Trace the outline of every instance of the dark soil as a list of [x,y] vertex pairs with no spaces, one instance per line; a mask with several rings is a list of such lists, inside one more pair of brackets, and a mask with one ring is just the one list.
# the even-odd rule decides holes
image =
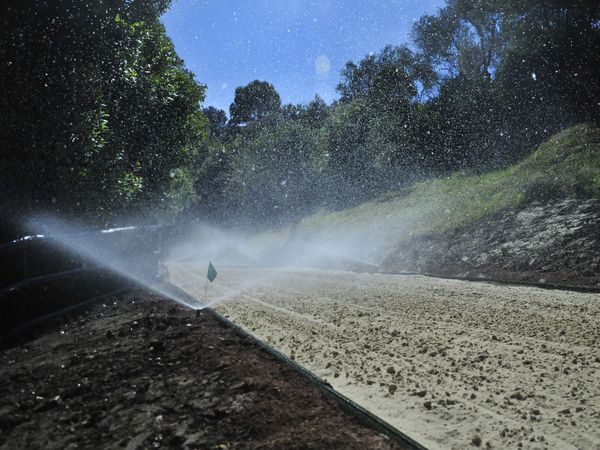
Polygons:
[[566,199],[547,203],[535,203],[520,207],[509,208],[444,235],[429,235],[402,243],[381,265],[382,270],[389,273],[414,272],[443,276],[489,279],[508,282],[526,282],[577,286],[600,287],[600,200],[588,200]]
[[0,361],[0,449],[128,448],[277,449],[391,449],[401,448],[383,436],[360,425],[306,379],[245,338],[238,335],[205,311],[197,319],[194,313],[166,300],[143,293],[132,293],[116,298],[111,298],[82,314],[49,327],[34,340],[1,352]]

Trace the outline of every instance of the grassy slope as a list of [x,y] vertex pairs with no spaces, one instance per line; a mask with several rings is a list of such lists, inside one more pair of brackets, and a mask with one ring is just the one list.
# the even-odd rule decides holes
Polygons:
[[[316,236],[360,240],[362,235],[367,239],[376,235],[378,239],[370,246],[381,250],[404,240],[427,234],[436,234],[446,232],[508,207],[536,200],[546,200],[558,197],[576,196],[585,198],[600,197],[600,129],[587,125],[578,125],[555,135],[524,160],[503,170],[479,175],[455,174],[449,177],[418,182],[407,192],[399,194],[388,194],[385,199],[376,200],[345,210],[334,212],[322,212],[306,218],[300,224],[297,231],[300,236]],[[262,235],[266,241],[287,236],[286,229]]]

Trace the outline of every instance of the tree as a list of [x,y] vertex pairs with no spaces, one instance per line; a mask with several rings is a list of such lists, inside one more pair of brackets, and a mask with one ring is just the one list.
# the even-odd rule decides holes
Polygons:
[[285,121],[274,126],[260,125],[260,132],[253,134],[252,139],[241,140],[233,145],[240,145],[237,156],[232,162],[232,169],[226,188],[231,205],[243,217],[258,225],[275,226],[297,221],[319,205],[321,189],[320,182],[320,173],[323,167],[324,159],[322,141],[319,130],[311,129],[296,121]]
[[505,43],[506,31],[513,24],[506,12],[513,0],[448,0],[446,6],[439,11],[437,15],[425,15],[414,25],[413,36],[414,42],[431,65],[451,77],[459,75],[478,78],[491,79],[492,73],[498,62]]
[[303,111],[302,119],[305,124],[311,127],[321,127],[326,119],[329,113],[329,107],[321,97],[317,94],[311,102],[307,106],[304,112]]
[[511,41],[498,68],[497,79],[503,94],[504,105],[515,119],[515,129],[524,124],[528,124],[530,136],[537,136],[537,142],[560,129],[583,121],[600,122],[600,105],[597,100],[600,96],[600,25],[600,3],[582,0],[567,2],[559,0],[548,1],[530,0],[518,5],[514,13],[520,17],[511,36]]
[[280,97],[274,86],[266,81],[254,80],[246,86],[236,88],[234,100],[230,107],[230,115],[232,123],[238,125],[245,124],[252,121],[261,119],[270,113],[279,110],[281,103]]
[[[422,60],[407,47],[396,47],[388,45],[380,53],[368,55],[357,64],[351,61],[345,64],[345,68],[341,71],[342,79],[336,87],[341,96],[340,100],[343,102],[367,96],[375,90],[381,91],[385,77],[391,84],[384,89],[392,93],[397,87],[401,90],[406,89],[403,83],[412,84],[418,82],[423,90],[431,88],[436,78],[435,72],[426,62]],[[393,73],[398,73],[398,79],[394,81],[391,77]],[[395,82],[401,82],[399,87]],[[416,91],[411,95],[417,95]]]
[[231,143],[211,137],[200,145],[199,150],[195,156],[193,167],[193,176],[195,197],[195,203],[189,208],[193,215],[200,216],[205,221],[209,220],[222,222],[236,213],[230,202],[226,191],[226,187],[231,173],[231,166],[236,156]]
[[343,198],[336,203],[356,203],[413,178],[411,175],[419,161],[419,152],[411,145],[408,133],[413,109],[420,97],[432,87],[435,79],[434,71],[407,47],[386,46],[380,53],[369,55],[357,64],[350,61],[342,72],[342,81],[337,85],[341,96],[340,104],[334,107],[327,123],[331,157],[329,172]]
[[206,117],[208,121],[209,129],[209,135],[217,138],[221,136],[225,127],[227,124],[227,116],[225,111],[219,109],[212,106],[203,109],[203,112]]
[[404,68],[393,64],[387,64],[382,66],[372,80],[368,91],[368,95],[372,102],[382,108],[387,112],[392,112],[406,117],[412,100],[417,92],[415,85]]
[[470,161],[492,167],[491,160],[509,162],[523,156],[552,134],[565,127],[584,121],[599,122],[600,106],[596,100],[600,95],[600,51],[600,3],[587,0],[567,2],[563,0],[529,0],[517,2],[510,0],[449,0],[436,16],[423,16],[415,26],[413,36],[422,58],[445,75],[434,96],[440,99],[430,104],[430,108],[443,110],[442,124],[436,128],[452,135],[444,141],[454,147],[451,160]]
[[159,19],[171,1],[166,0],[101,0],[93,5],[75,0],[49,0],[38,2],[26,1],[8,1],[0,20],[0,59],[3,63],[0,79],[0,114],[4,120],[0,140],[2,151],[0,189],[4,192],[2,209],[12,216],[24,215],[32,211],[47,210],[105,224],[124,212],[168,210],[174,205],[177,211],[189,201],[189,183],[183,182],[195,143],[203,139],[205,120],[198,104],[203,100],[205,87],[197,83],[178,56]]
[[357,203],[371,197],[376,190],[375,185],[375,161],[377,154],[373,154],[373,146],[369,145],[369,136],[374,112],[369,102],[362,97],[349,102],[341,102],[333,106],[330,114],[325,123],[328,157],[327,174],[329,205],[337,208]]
[[308,105],[295,104],[290,104],[284,105],[281,109],[281,115],[284,120],[297,121],[312,128],[317,128],[322,126],[329,112],[329,107],[319,95],[315,95],[314,99],[309,102]]

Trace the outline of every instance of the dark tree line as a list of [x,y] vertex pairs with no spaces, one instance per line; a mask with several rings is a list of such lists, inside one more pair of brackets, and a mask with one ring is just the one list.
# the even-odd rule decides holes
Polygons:
[[0,129],[0,185],[2,218],[18,221],[31,212],[51,212],[70,217],[78,217],[101,226],[114,223],[119,215],[132,213],[150,215],[181,211],[195,195],[188,173],[196,148],[205,135],[205,119],[200,106],[205,90],[184,67],[158,18],[169,6],[170,0],[10,0],[2,3],[0,18],[0,115],[2,122]]
[[191,212],[217,218],[273,225],[292,222],[316,209],[346,207],[408,185],[416,180],[459,170],[481,172],[505,166],[527,155],[549,136],[566,127],[583,122],[600,123],[600,3],[586,0],[450,0],[436,15],[425,15],[413,28],[413,48],[390,46],[357,62],[347,62],[338,85],[339,100],[328,106],[318,97],[307,105],[280,105],[279,96],[271,84],[259,80],[237,89],[227,123],[224,111],[204,110],[211,124],[211,138],[203,144],[194,177],[200,200]]

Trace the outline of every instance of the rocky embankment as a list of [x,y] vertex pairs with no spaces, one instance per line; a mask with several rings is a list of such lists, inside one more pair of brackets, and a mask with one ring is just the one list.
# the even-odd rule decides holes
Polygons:
[[493,279],[497,280],[600,287],[600,200],[587,200],[565,199],[547,203],[533,203],[520,207],[514,207],[486,217],[450,233],[439,236],[429,235],[401,243],[381,265],[382,270],[389,273],[414,272],[448,276]]

